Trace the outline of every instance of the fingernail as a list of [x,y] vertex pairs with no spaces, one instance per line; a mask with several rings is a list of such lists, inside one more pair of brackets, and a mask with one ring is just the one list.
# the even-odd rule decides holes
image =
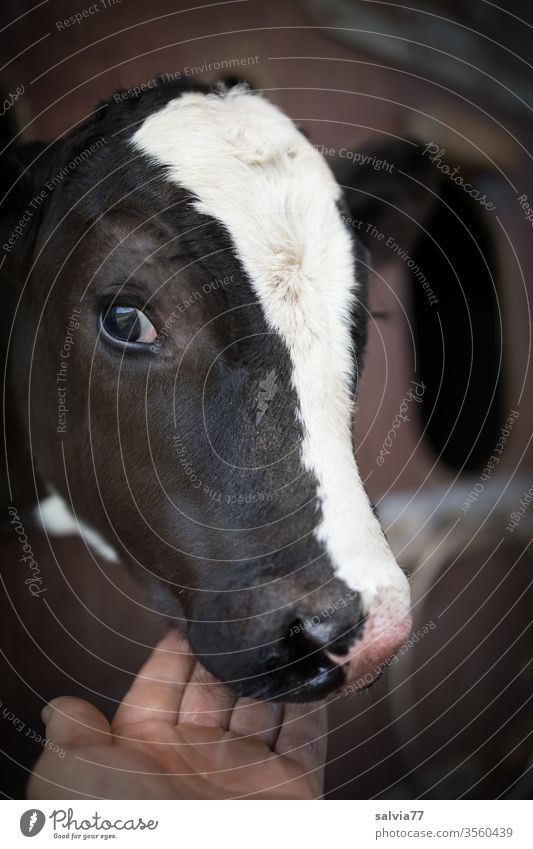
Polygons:
[[41,712],[41,719],[45,726],[47,727],[51,712],[51,708],[49,704],[46,704],[43,708]]

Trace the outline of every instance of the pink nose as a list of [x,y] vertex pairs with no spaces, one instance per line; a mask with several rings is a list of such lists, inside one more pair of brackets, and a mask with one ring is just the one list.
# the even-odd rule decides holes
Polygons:
[[351,693],[369,686],[386,668],[387,664],[408,639],[412,629],[412,617],[401,610],[386,607],[382,605],[368,616],[362,636],[350,648],[348,653],[343,656],[327,652],[328,656],[336,663],[343,666],[346,674],[345,693]]

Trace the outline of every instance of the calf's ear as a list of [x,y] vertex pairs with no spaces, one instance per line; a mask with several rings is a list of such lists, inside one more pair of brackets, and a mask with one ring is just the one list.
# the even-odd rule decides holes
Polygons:
[[45,172],[42,154],[45,147],[44,142],[32,142],[15,147],[10,144],[0,156],[0,259],[3,271],[0,275],[4,279],[7,273],[12,276],[15,267],[19,272],[27,268],[43,212],[44,200],[43,189]]
[[391,259],[391,241],[387,247],[387,240],[392,239],[404,250],[410,252],[417,240],[424,232],[423,228],[438,201],[438,192],[441,178],[438,170],[425,153],[427,145],[413,139],[390,139],[369,143],[356,151],[343,150],[345,154],[337,159],[333,170],[338,181],[344,190],[346,208],[343,215],[358,237],[370,252],[373,265],[378,265]]
[[[10,520],[6,519],[8,505],[15,504],[18,511],[28,509],[35,501],[35,486],[31,456],[25,439],[15,387],[18,364],[12,356],[12,343],[18,298],[32,264],[33,249],[43,210],[35,199],[41,190],[42,180],[37,176],[36,158],[45,145],[32,143],[13,149],[11,145],[0,155],[0,368],[3,376],[7,364],[7,379],[4,385],[2,412],[4,425],[0,439],[0,532]],[[31,351],[32,338],[28,338],[28,351]]]

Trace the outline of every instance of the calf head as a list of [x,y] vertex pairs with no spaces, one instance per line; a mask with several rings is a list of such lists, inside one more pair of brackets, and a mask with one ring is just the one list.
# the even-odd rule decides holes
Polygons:
[[365,340],[367,254],[344,217],[342,191],[320,154],[279,109],[241,87],[225,90],[195,85],[161,87],[134,99],[119,93],[72,133],[55,144],[21,147],[4,167],[3,276],[10,326],[9,374],[17,408],[38,477],[63,498],[81,526],[150,585],[157,610],[187,632],[192,648],[210,671],[246,696],[290,700],[317,699],[349,682],[364,686],[407,637],[410,629],[408,582],[393,556],[360,479],[352,445],[353,403]]

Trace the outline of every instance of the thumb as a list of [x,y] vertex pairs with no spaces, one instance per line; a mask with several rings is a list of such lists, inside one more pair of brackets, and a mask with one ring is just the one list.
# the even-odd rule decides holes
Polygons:
[[95,706],[84,700],[73,697],[60,697],[53,700],[43,708],[42,718],[46,728],[46,736],[52,743],[65,749],[85,745],[104,745],[113,743],[109,723],[105,717]]

